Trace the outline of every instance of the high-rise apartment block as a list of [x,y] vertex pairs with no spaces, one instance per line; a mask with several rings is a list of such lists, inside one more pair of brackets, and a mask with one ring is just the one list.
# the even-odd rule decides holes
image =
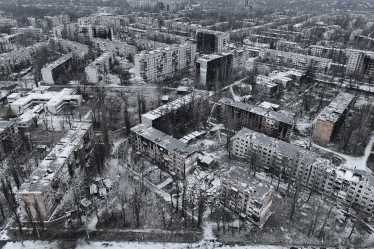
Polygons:
[[196,61],[196,77],[200,82],[203,86],[208,86],[208,89],[213,87],[213,86],[216,81],[225,82],[231,77],[232,78],[238,73],[245,70],[246,61],[247,57],[247,53],[243,50],[235,50],[227,52],[223,52],[219,54],[204,55]]
[[176,73],[182,70],[186,70],[193,66],[193,64],[196,52],[196,44],[188,42],[183,45],[179,45],[163,48],[159,50],[149,51],[150,52],[144,51],[135,55],[135,72],[136,76],[141,77],[147,82],[152,82],[159,81],[172,76]]
[[13,149],[19,146],[21,141],[20,140],[19,134],[18,132],[17,123],[12,121],[0,121],[0,135],[1,139],[0,146],[0,160],[4,159],[5,156]]
[[228,49],[228,47],[230,39],[230,34],[228,33],[221,32],[217,31],[205,30],[197,30],[196,34],[197,48],[198,51],[202,51],[210,53],[216,53],[229,50]]

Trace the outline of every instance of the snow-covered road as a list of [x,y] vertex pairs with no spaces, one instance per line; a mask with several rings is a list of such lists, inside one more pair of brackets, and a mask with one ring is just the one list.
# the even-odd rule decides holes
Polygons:
[[340,153],[320,146],[313,143],[312,145],[316,148],[332,153],[344,159],[345,159],[345,161],[341,166],[352,169],[356,169],[363,170],[370,172],[372,171],[366,167],[366,162],[371,152],[371,149],[373,145],[374,141],[374,133],[365,149],[365,154],[361,157],[355,157]]

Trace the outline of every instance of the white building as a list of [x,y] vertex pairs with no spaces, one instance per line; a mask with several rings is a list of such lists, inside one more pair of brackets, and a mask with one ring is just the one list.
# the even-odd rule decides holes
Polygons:
[[15,100],[14,96],[9,96],[8,102],[11,101],[10,105],[13,111],[17,114],[23,114],[29,109],[36,105],[40,104],[44,104],[44,111],[49,112],[53,114],[57,114],[61,112],[65,106],[69,105],[76,106],[80,106],[82,101],[81,95],[75,95],[75,89],[65,88],[59,92],[50,91],[36,92],[32,92],[23,97],[19,96]]
[[72,54],[68,54],[61,57],[57,60],[51,63],[44,66],[41,70],[41,72],[44,83],[50,84],[54,84],[60,75],[65,74],[67,73],[70,68],[70,64],[72,60]]
[[148,52],[144,51],[141,53],[135,55],[135,73],[137,77],[142,77],[145,81],[150,82],[158,81],[174,75],[177,72],[186,69],[188,69],[193,66],[193,64],[196,52],[196,45],[191,43],[187,43],[183,45],[179,45],[168,47],[158,50],[150,51]]

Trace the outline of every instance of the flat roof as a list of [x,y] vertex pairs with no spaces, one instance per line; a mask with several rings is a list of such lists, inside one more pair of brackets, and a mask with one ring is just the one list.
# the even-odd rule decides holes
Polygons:
[[328,121],[331,122],[335,123],[340,117],[347,108],[352,101],[353,101],[354,97],[353,95],[346,93],[339,93],[336,97],[323,111],[319,116],[318,120]]
[[38,193],[43,193],[51,182],[59,170],[66,164],[69,157],[81,144],[81,141],[86,133],[90,128],[93,124],[83,123],[76,123],[73,128],[69,130],[66,134],[44,159],[39,166],[21,186],[17,194]]
[[0,132],[2,132],[13,125],[15,122],[11,121],[6,121],[0,120]]
[[254,113],[266,117],[292,125],[293,125],[294,117],[285,115],[281,113],[273,111],[270,111],[266,109],[262,108],[258,106],[255,106],[248,104],[240,102],[224,97],[217,102],[221,103],[235,107],[239,109]]
[[152,127],[150,127],[144,124],[140,124],[130,129],[132,130],[131,131],[147,139],[148,140],[153,142],[170,152],[172,152],[176,154],[185,158],[197,151],[193,148],[194,147],[189,146],[175,138],[164,133]]

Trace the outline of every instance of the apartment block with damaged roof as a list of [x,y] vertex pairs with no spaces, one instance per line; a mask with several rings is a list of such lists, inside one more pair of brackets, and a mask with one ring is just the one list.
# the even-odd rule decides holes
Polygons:
[[318,139],[324,142],[330,142],[331,139],[338,126],[343,122],[347,113],[349,109],[352,105],[354,101],[355,97],[353,95],[346,93],[339,93],[336,97],[322,112],[318,117],[315,130],[314,137],[316,139]]
[[242,217],[247,219],[258,226],[262,225],[270,215],[270,210],[272,203],[273,191],[274,193],[273,187],[261,182],[257,179],[246,172],[242,169],[233,169],[223,177],[221,181],[221,190],[220,197],[221,201],[225,206],[238,213]]
[[185,179],[191,167],[197,160],[197,151],[193,148],[178,140],[152,127],[150,127],[144,124],[140,124],[130,129],[131,133],[130,138],[132,146],[135,151],[158,164],[160,168],[181,179]]
[[231,118],[236,124],[236,129],[241,129],[242,127],[246,127],[257,131],[262,132],[268,135],[285,141],[289,141],[291,136],[294,123],[294,117],[285,115],[281,113],[268,110],[248,104],[238,102],[228,98],[223,98],[218,101],[219,105],[219,114],[222,119],[226,119]]

